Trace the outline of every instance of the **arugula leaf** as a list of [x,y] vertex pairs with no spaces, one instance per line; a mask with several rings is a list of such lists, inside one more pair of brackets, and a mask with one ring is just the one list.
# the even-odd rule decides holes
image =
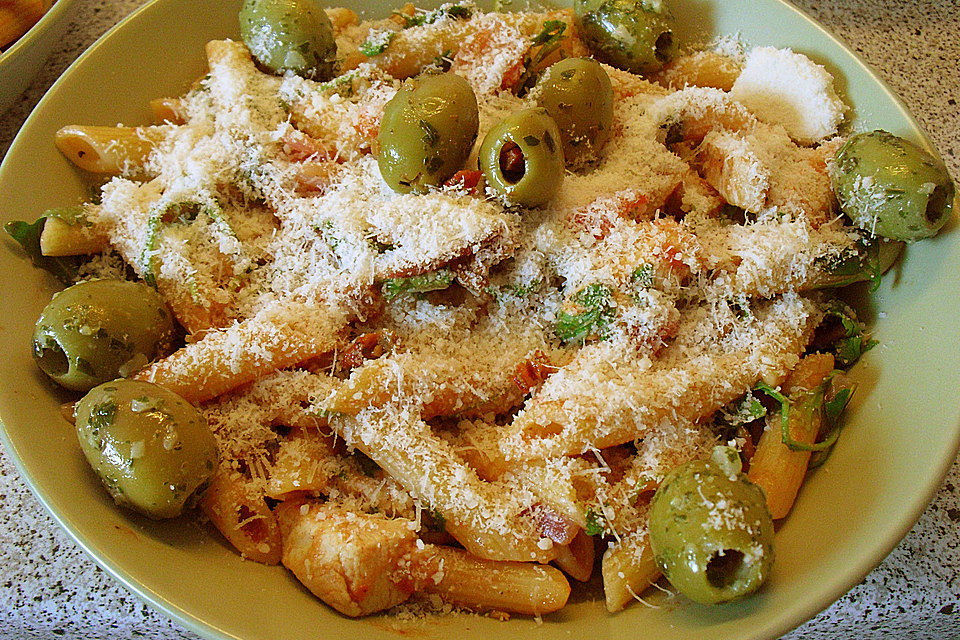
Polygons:
[[546,20],[540,33],[533,37],[530,48],[523,58],[523,66],[524,70],[517,83],[517,96],[522,97],[536,84],[542,62],[560,47],[567,24],[560,20]]
[[736,427],[756,421],[766,415],[766,408],[750,391],[741,398],[729,404],[721,409],[721,415],[730,426]]
[[468,7],[454,4],[443,6],[436,10],[417,14],[411,16],[400,11],[394,11],[393,15],[403,20],[403,28],[407,29],[412,27],[432,24],[442,18],[447,17],[466,20],[472,16],[472,12]]
[[[796,441],[791,435],[789,429],[789,414],[791,410],[807,412],[812,412],[824,410],[824,396],[826,388],[830,382],[831,376],[815,389],[802,393],[799,398],[792,400],[762,381],[757,384],[753,389],[764,392],[780,404],[781,426],[781,437],[784,444],[793,451],[825,452],[830,450],[837,441],[840,431],[839,425],[834,426],[821,441],[810,444]],[[836,397],[845,396],[841,401],[841,405],[832,404],[830,409],[824,411],[824,419],[829,415],[838,415],[849,399],[851,393],[838,393]]]
[[381,54],[385,51],[396,35],[396,31],[384,30],[375,30],[370,33],[364,42],[360,44],[359,49],[362,54],[368,57],[373,57]]
[[11,237],[19,243],[35,267],[43,269],[49,272],[65,285],[73,284],[77,278],[82,257],[76,256],[55,257],[42,255],[40,248],[40,239],[46,217],[61,217],[53,216],[49,212],[32,223],[21,221],[12,221],[5,224],[4,229]]
[[383,282],[382,289],[385,297],[389,301],[408,293],[413,294],[445,289],[453,283],[455,277],[452,271],[444,268],[433,272],[409,277],[389,279]]
[[565,311],[560,312],[555,327],[555,332],[560,339],[566,342],[585,341],[594,335],[602,339],[606,336],[608,324],[616,316],[616,308],[613,302],[613,291],[606,285],[595,283],[580,290],[571,299],[572,303],[583,310],[572,314]]
[[826,314],[839,319],[844,331],[842,336],[835,342],[833,350],[839,364],[843,367],[848,367],[855,363],[862,355],[878,344],[876,340],[870,339],[865,335],[861,326],[852,315],[848,313],[840,303],[836,303],[827,310]]
[[605,517],[600,513],[595,511],[591,508],[588,508],[585,515],[586,523],[585,533],[590,536],[602,535],[605,531]]

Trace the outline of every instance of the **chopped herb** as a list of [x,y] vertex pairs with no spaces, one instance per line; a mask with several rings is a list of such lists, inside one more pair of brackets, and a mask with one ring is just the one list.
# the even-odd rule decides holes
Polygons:
[[350,97],[355,93],[354,82],[357,76],[356,72],[349,72],[321,84],[318,87],[321,91],[339,94],[342,97]]
[[439,141],[440,136],[436,128],[430,123],[424,119],[420,119],[418,124],[424,133],[423,141],[430,147],[435,147]]
[[555,326],[555,332],[562,341],[569,342],[583,342],[594,336],[601,338],[605,338],[607,326],[616,314],[616,308],[613,302],[613,293],[609,286],[597,283],[583,288],[572,297],[571,302],[582,310],[572,314],[565,311],[561,311]]
[[726,421],[733,426],[740,426],[752,422],[761,418],[766,414],[766,409],[762,404],[750,391],[741,398],[729,404],[721,410],[721,412]]
[[872,340],[865,335],[861,326],[853,316],[844,309],[843,305],[838,302],[826,311],[827,315],[839,319],[843,329],[843,333],[833,346],[833,351],[841,367],[848,367],[855,363],[865,353],[878,344],[877,340]]
[[519,297],[525,297],[536,291],[540,288],[542,283],[538,280],[525,284],[509,284],[507,287],[514,296]]
[[631,275],[631,282],[634,286],[642,288],[649,288],[653,286],[655,282],[654,277],[654,266],[649,263],[643,263],[635,269]]
[[429,531],[440,532],[445,531],[446,519],[438,509],[432,509],[427,512],[428,520],[426,526]]
[[91,434],[98,437],[101,430],[105,430],[112,426],[116,418],[118,407],[114,400],[108,400],[95,404],[91,409],[88,419],[88,423],[90,427]]
[[440,55],[434,58],[433,64],[439,71],[444,72],[449,71],[452,65],[452,56],[453,54],[451,50],[447,49]]
[[218,224],[224,227],[231,236],[236,237],[236,234],[223,215],[219,204],[213,199],[212,203],[189,200],[166,203],[166,205],[152,208],[148,219],[146,240],[140,258],[144,281],[156,289],[155,260],[157,245],[161,231],[166,224],[187,224],[194,221],[202,213]]
[[389,279],[383,282],[382,288],[384,295],[389,302],[405,294],[414,294],[445,289],[452,284],[455,276],[451,270],[441,269],[437,271],[409,277]]
[[403,20],[403,28],[405,29],[417,26],[429,25],[443,18],[448,17],[454,19],[468,19],[472,16],[472,12],[467,6],[455,5],[445,5],[436,10],[422,13],[418,13],[412,16],[400,11],[394,11],[393,15],[398,17]]
[[604,516],[591,508],[586,509],[585,519],[586,521],[585,533],[590,536],[602,535],[605,531],[605,520]]
[[531,40],[531,47],[523,57],[523,66],[524,70],[517,83],[517,95],[521,97],[536,84],[540,67],[545,59],[553,53],[560,47],[566,25],[562,20],[547,20],[544,24],[542,30]]
[[370,32],[367,38],[359,47],[360,52],[367,57],[373,57],[381,54],[385,51],[396,35],[396,31],[384,30],[375,30]]

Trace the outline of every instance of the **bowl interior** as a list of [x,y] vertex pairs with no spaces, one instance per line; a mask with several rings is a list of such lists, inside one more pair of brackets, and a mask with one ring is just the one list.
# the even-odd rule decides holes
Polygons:
[[[59,416],[59,404],[69,399],[45,380],[32,361],[29,346],[34,321],[56,287],[51,278],[34,269],[10,241],[0,251],[0,298],[9,300],[0,313],[0,411],[3,441],[23,476],[61,525],[103,566],[139,595],[206,638],[308,638],[359,635],[482,638],[528,635],[536,638],[637,636],[668,639],[773,638],[809,618],[855,584],[890,551],[920,515],[956,454],[960,403],[939,401],[942,390],[960,387],[960,334],[953,329],[960,279],[960,249],[954,220],[938,238],[909,247],[901,264],[864,303],[880,343],[854,369],[859,384],[839,443],[830,459],[806,481],[794,511],[776,535],[777,569],[765,589],[742,603],[710,608],[658,593],[616,615],[607,615],[597,588],[575,597],[568,607],[542,622],[519,618],[505,624],[477,616],[454,616],[402,624],[384,616],[360,621],[341,618],[308,593],[286,570],[243,561],[214,533],[186,518],[158,524],[116,509],[81,456],[72,427]],[[64,124],[147,123],[150,98],[181,93],[205,71],[204,43],[215,38],[238,37],[237,0],[156,0],[141,9],[91,48],[48,93],[23,128],[0,169],[0,221],[34,218],[47,208],[80,202],[85,191],[80,178],[53,146],[53,133]],[[749,5],[713,0],[673,0],[684,40],[706,40],[717,34],[738,33],[748,44],[790,46],[830,68],[852,107],[856,128],[883,128],[930,146],[903,106],[849,50],[783,0],[757,0]],[[341,4],[374,15],[387,15],[392,5],[344,0]],[[41,166],[46,178],[35,180]]]

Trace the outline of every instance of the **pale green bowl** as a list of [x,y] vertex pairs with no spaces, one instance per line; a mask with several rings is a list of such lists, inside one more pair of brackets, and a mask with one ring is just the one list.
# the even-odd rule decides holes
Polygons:
[[[489,639],[494,637],[695,639],[774,638],[811,617],[861,580],[903,537],[926,507],[957,451],[960,405],[953,392],[959,388],[960,247],[954,221],[938,238],[909,247],[897,274],[888,274],[868,309],[879,343],[854,370],[860,385],[835,454],[805,482],[795,510],[776,536],[777,569],[762,592],[739,604],[706,608],[656,593],[648,599],[659,609],[636,604],[618,615],[607,615],[597,590],[575,597],[567,608],[539,623],[522,617],[503,623],[470,615],[421,622],[412,633],[419,638]],[[59,416],[58,405],[68,398],[49,385],[32,361],[29,346],[33,324],[55,287],[50,278],[35,270],[9,242],[0,251],[0,300],[5,301],[0,316],[0,407],[3,441],[24,478],[57,520],[100,565],[158,609],[205,637],[253,640],[399,636],[391,619],[349,620],[338,615],[310,595],[285,569],[242,561],[223,541],[189,519],[157,524],[116,508],[82,458],[72,427]],[[54,132],[65,124],[147,123],[150,98],[178,94],[205,71],[203,45],[211,39],[237,35],[236,0],[155,0],[101,39],[64,74],[25,124],[0,170],[0,221],[32,218],[47,208],[78,202],[84,193],[79,177],[52,144]],[[930,146],[903,106],[860,60],[821,28],[782,0],[744,2],[673,0],[687,37],[739,32],[748,43],[789,46],[830,67],[854,110],[858,127],[880,127]],[[371,12],[384,15],[391,6],[367,4]]]
[[57,0],[42,18],[27,32],[0,54],[0,116],[26,88],[39,72],[44,62],[52,51],[69,24],[75,0]]

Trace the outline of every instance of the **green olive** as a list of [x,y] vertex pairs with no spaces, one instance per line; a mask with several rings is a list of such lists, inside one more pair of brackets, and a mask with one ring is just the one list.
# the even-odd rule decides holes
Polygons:
[[403,86],[385,107],[378,138],[379,143],[378,164],[382,177],[391,188],[400,193],[424,193],[431,187],[437,187],[461,169],[475,142],[479,126],[478,104],[473,90],[465,79],[453,73],[426,74],[405,82]]
[[544,204],[555,196],[561,185],[564,172],[564,158],[560,132],[556,123],[543,108],[533,108],[515,112],[498,123],[488,132],[480,146],[478,162],[489,186],[499,193],[511,204],[534,207]]
[[613,93],[610,79],[599,63],[591,58],[567,58],[550,66],[537,86],[538,105],[544,108],[556,123],[560,131],[565,160],[568,165],[575,166],[594,157],[610,137],[612,131],[613,113]]
[[911,241],[934,236],[949,218],[952,212],[955,187],[944,165],[931,155],[910,142],[885,131],[878,130],[851,136],[839,150],[831,172],[832,184],[842,210],[856,226],[876,235],[895,240]]
[[80,283],[57,293],[42,312],[36,324],[33,339],[33,351],[39,367],[57,383],[72,390],[85,391],[103,382],[132,374],[152,360],[167,355],[173,346],[175,328],[172,316],[165,302],[157,292],[145,284],[119,280],[104,279]]
[[216,442],[205,419],[197,409],[177,394],[153,383],[120,379],[97,386],[81,399],[76,405],[76,429],[83,453],[117,503],[155,519],[175,517],[181,513],[188,500],[209,481],[217,467],[218,458]]
[[770,574],[773,560],[773,524],[762,489],[748,481],[741,471],[738,453],[729,447],[716,447],[710,460],[691,461],[673,470],[663,481],[653,498],[648,519],[650,542],[655,561],[674,587],[684,595],[697,602],[711,604],[739,599],[757,590]]
[[279,74],[289,71],[306,78],[321,81],[328,80],[336,74],[336,59],[337,49],[331,22],[322,5],[314,0],[243,0],[239,13],[240,30],[242,38],[256,60],[269,71]]
[[676,55],[677,45],[674,35],[673,19],[661,4],[652,0],[575,0],[574,7],[584,40],[588,46],[601,61],[637,74],[649,74],[659,70]]

